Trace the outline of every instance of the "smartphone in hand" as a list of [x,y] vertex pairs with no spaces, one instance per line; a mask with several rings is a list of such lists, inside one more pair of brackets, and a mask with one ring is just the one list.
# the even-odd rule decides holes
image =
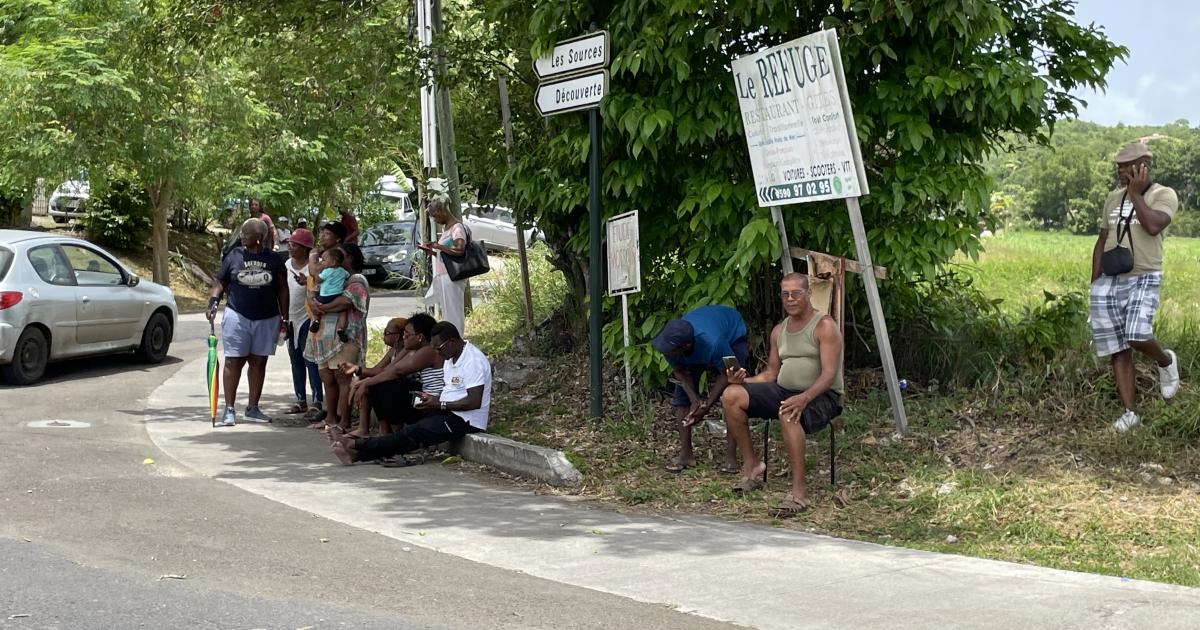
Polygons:
[[727,370],[731,370],[735,371],[741,368],[740,364],[736,356],[723,356],[722,359],[724,366]]

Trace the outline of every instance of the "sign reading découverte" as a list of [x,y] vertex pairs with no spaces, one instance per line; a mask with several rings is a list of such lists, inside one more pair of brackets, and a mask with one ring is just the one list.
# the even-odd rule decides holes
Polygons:
[[836,32],[826,30],[734,60],[732,67],[760,207],[861,196],[868,193],[850,103],[846,93]]
[[601,69],[559,80],[540,83],[535,94],[535,104],[540,114],[544,116],[598,107],[603,98],[607,93],[609,75],[607,70]]

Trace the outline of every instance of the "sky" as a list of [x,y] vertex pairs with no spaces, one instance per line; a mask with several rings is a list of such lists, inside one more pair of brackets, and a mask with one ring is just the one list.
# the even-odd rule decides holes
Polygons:
[[1080,112],[1080,119],[1112,126],[1119,122],[1134,125],[1153,125],[1170,123],[1182,118],[1195,127],[1200,124],[1200,3],[1195,0],[1077,0],[1075,21],[1082,24],[1094,23],[1100,26],[1109,39],[1130,49],[1127,59],[1114,65],[1107,77],[1108,89],[1099,93],[1086,89],[1075,94],[1089,103]]

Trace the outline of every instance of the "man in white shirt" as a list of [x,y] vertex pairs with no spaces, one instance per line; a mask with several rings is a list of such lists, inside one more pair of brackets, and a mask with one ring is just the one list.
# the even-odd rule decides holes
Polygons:
[[409,425],[399,432],[379,437],[353,438],[340,433],[336,426],[330,428],[333,453],[342,463],[348,465],[360,461],[371,461],[392,457],[444,442],[456,440],[467,434],[483,431],[487,429],[492,383],[491,363],[478,348],[463,339],[457,328],[449,322],[440,322],[431,331],[431,344],[443,359],[444,388],[440,395],[421,392],[416,394],[422,401],[414,407],[427,414],[414,424]]

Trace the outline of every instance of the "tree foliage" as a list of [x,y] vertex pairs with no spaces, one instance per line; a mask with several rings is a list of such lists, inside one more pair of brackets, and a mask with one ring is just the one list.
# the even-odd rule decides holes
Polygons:
[[1048,229],[1064,229],[1081,234],[1096,234],[1101,222],[1101,207],[1108,192],[1117,186],[1113,156],[1122,145],[1144,138],[1154,154],[1153,179],[1176,190],[1184,213],[1176,217],[1170,233],[1189,236],[1200,236],[1200,222],[1193,221],[1187,211],[1200,207],[1200,129],[1191,127],[1185,119],[1166,125],[1108,127],[1086,122],[1070,121],[1058,123],[1051,143],[1044,145],[1017,141],[1012,151],[995,156],[987,166],[995,180],[997,195],[1012,224]]
[[[529,25],[532,53],[548,49],[555,40],[583,32],[593,23],[612,37],[612,89],[604,104],[604,214],[641,210],[644,291],[634,301],[635,341],[647,340],[668,317],[700,304],[720,302],[738,305],[761,331],[778,315],[774,294],[779,243],[767,210],[757,208],[729,60],[827,27],[837,29],[872,194],[861,201],[875,262],[890,268],[894,278],[931,277],[957,252],[978,253],[980,229],[990,221],[990,183],[982,163],[1011,136],[1044,142],[1057,119],[1075,114],[1078,102],[1070,92],[1084,86],[1102,86],[1105,73],[1125,52],[1096,28],[1071,21],[1072,2],[1022,0],[943,2],[856,0],[796,4],[769,1],[637,0],[526,3],[500,0],[498,12]],[[511,181],[553,243],[569,255],[560,258],[578,291],[586,252],[586,158],[588,142],[582,114],[553,118],[546,133],[531,132]],[[854,255],[845,207],[839,202],[789,207],[784,212],[792,243],[840,255]],[[607,338],[614,348],[620,332],[610,325]],[[887,286],[892,294],[904,287],[893,280]],[[655,359],[648,355],[634,359],[647,364]]]

